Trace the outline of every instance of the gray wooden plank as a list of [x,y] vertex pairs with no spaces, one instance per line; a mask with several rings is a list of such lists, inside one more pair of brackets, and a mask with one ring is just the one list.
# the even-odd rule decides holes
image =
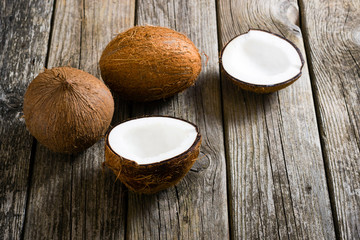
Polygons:
[[0,123],[0,156],[1,160],[0,171],[1,175],[0,182],[0,239],[20,239],[24,223],[25,215],[31,153],[33,138],[27,133],[22,115],[22,100],[27,86],[33,78],[44,66],[48,48],[48,44],[52,13],[53,1],[11,1],[9,0],[0,2]]
[[226,175],[223,137],[218,59],[218,51],[215,2],[203,1],[165,1],[139,0],[137,4],[137,25],[157,25],[169,27],[185,34],[194,42],[201,52],[205,52],[209,57],[207,65],[203,64],[202,73],[194,86],[172,98],[151,103],[139,104],[134,104],[132,110],[133,116],[157,114],[175,116],[189,120],[199,126],[203,139],[200,158],[195,164],[192,171],[176,186],[151,196],[129,193],[127,235],[129,239],[227,239],[229,234],[227,204]]
[[359,82],[360,72],[360,2],[355,0],[337,1],[311,1],[301,0],[303,26],[306,33],[307,47],[311,61],[312,76],[320,126],[320,130],[330,189],[337,227],[338,236],[342,239],[360,239],[360,129],[359,125],[360,119],[360,86]]
[[[104,143],[101,141],[79,155],[74,156],[52,153],[44,147],[39,144],[36,152],[30,198],[25,231],[25,239],[38,239],[44,237],[52,239],[120,239],[124,237],[126,212],[125,205],[127,196],[124,194],[122,184],[115,183],[115,177],[107,172],[103,173],[101,164],[104,160]],[[82,69],[100,78],[98,62],[102,50],[115,34],[133,25],[134,19],[134,0],[116,2],[110,1],[72,0],[56,2],[54,26],[49,54],[49,67],[68,65]],[[117,101],[117,117],[121,118],[122,114],[126,114],[125,107]]]
[[[71,235],[71,188],[72,164],[73,158],[69,155],[53,153],[38,143],[37,145],[34,163],[29,202],[29,206],[27,212],[26,226],[24,235],[25,239],[38,239],[44,236],[53,239],[69,239]],[[77,1],[69,1],[65,5],[63,1],[57,1],[54,10],[54,20],[49,52],[48,68],[65,65],[69,65],[77,68],[79,64],[81,20],[82,8],[78,7],[82,0]],[[72,21],[75,17],[78,21]]]
[[[110,171],[102,173],[102,166],[104,159],[104,141],[102,140],[94,146],[86,151],[73,165],[72,204],[73,225],[72,236],[76,239],[124,239],[125,235],[126,217],[127,213],[126,208],[127,197],[124,186],[118,181],[116,181],[116,176]],[[118,33],[134,25],[135,5],[135,0],[117,1],[108,0],[104,1],[89,0],[84,2],[84,18],[82,32],[80,68],[100,78],[99,62],[102,51],[114,36]],[[126,103],[117,100],[115,113],[114,124],[125,119],[129,115]]]
[[[231,225],[231,234],[234,239],[334,239],[335,235],[327,187],[310,81],[307,66],[303,70],[303,75],[297,82],[285,89],[273,94],[259,95],[243,91],[235,87],[231,81],[222,74],[222,85],[226,151],[228,164]],[[284,36],[294,42],[304,54],[304,50],[300,28],[296,25],[299,21],[299,17],[297,1],[284,1],[280,0],[264,1],[250,1],[230,0],[228,1],[218,1],[218,17],[220,46],[224,46],[227,42],[238,34],[246,32],[250,28],[264,29]]]

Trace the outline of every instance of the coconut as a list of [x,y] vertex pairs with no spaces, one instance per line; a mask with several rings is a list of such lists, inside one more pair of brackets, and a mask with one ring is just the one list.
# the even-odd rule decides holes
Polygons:
[[112,129],[106,137],[105,150],[105,163],[126,186],[131,190],[138,193],[152,194],[172,186],[179,182],[186,174],[190,169],[198,157],[201,141],[201,137],[197,127],[191,123],[184,120],[170,117],[157,116],[134,119],[124,122]]
[[248,32],[240,35],[231,40],[223,49],[220,58],[222,69],[235,83],[243,89],[259,93],[268,93],[276,91],[286,87],[293,83],[301,76],[301,72],[304,62],[301,52],[292,42],[276,34],[261,30],[249,30]]
[[175,94],[193,85],[201,70],[201,58],[199,53],[193,42],[184,35],[168,28],[155,26],[137,26],[117,35],[106,47],[102,54],[100,61],[101,76],[106,84],[113,90],[119,93],[122,98],[135,101],[149,101],[166,98]]
[[56,67],[58,68],[47,69],[36,77],[30,84],[25,94],[23,108],[24,115],[26,126],[30,133],[43,145],[55,152],[68,153],[78,153],[89,147],[99,140],[106,133],[112,118],[114,110],[114,102],[110,91],[103,82],[90,74],[75,68],[65,67]]

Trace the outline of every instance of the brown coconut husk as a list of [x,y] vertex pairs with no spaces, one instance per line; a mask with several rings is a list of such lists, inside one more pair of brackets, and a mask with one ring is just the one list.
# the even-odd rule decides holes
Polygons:
[[152,194],[160,191],[175,185],[187,174],[197,159],[200,151],[201,139],[200,133],[199,132],[194,143],[187,151],[175,157],[157,163],[142,165],[137,164],[136,162],[122,157],[113,151],[108,142],[108,136],[107,134],[105,145],[105,160],[104,164],[109,167],[123,184],[133,192],[147,194]]
[[30,133],[43,145],[55,152],[66,153],[77,153],[82,151],[92,145],[104,136],[110,124],[114,110],[114,102],[111,93],[104,83],[92,75],[81,70],[69,67],[56,67],[58,68],[47,69],[36,77],[30,84],[25,94],[23,109],[26,126]]
[[222,65],[221,70],[225,75],[226,77],[232,81],[235,85],[244,90],[261,94],[273,93],[274,92],[282,89],[290,85],[300,78],[302,74],[301,72],[294,77],[284,82],[278,84],[268,85],[262,85],[250,84],[235,78],[228,74]]
[[201,70],[201,57],[197,49],[191,40],[184,35],[168,28],[153,26],[136,26],[116,36],[107,46],[103,52],[99,63],[101,71],[101,75],[103,79],[111,89],[119,93],[122,98],[135,101],[149,101],[166,98],[175,94],[193,85]]

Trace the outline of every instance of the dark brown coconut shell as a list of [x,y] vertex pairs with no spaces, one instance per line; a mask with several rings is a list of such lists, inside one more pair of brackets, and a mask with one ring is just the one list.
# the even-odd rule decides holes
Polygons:
[[162,161],[157,163],[142,165],[137,164],[136,162],[122,157],[113,151],[108,141],[108,135],[106,136],[105,149],[105,165],[109,167],[123,184],[133,192],[147,194],[152,194],[168,188],[177,184],[189,171],[197,159],[200,151],[201,140],[201,136],[196,126],[198,134],[192,146],[185,152],[173,158]]
[[[242,89],[244,90],[262,94],[271,93],[277,91],[286,87],[290,85],[300,78],[302,74],[302,69],[304,65],[304,59],[300,50],[294,43],[280,35],[265,30],[253,29],[249,29],[249,31],[242,34],[236,36],[228,42],[227,43],[223,48],[220,55],[221,71],[230,79],[231,79],[234,84],[238,86]],[[225,49],[228,44],[234,39],[241,35],[248,33],[251,30],[253,30],[266,32],[278,37],[286,41],[292,45],[295,49],[299,55],[301,60],[302,66],[301,64],[300,72],[292,78],[280,83],[266,85],[268,84],[260,85],[248,83],[240,79],[235,78],[226,71],[223,66],[222,61],[222,56]],[[266,81],[265,79],[264,82]]]
[[277,84],[271,85],[262,85],[250,84],[242,81],[233,77],[225,71],[223,67],[222,68],[222,72],[224,72],[227,77],[232,80],[233,83],[239,87],[244,90],[253,92],[261,94],[271,93],[277,91],[286,87],[290,85],[300,78],[302,74],[301,72],[294,77],[289,80],[288,81]]
[[47,69],[36,77],[30,84],[25,94],[23,109],[26,126],[30,133],[43,145],[55,152],[68,153],[78,153],[89,147],[99,140],[106,132],[110,124],[114,110],[114,102],[110,91],[103,82],[90,74],[75,68],[65,67],[59,67],[57,68]]
[[184,35],[168,28],[153,26],[136,26],[116,36],[107,46],[103,52],[99,63],[103,80],[111,89],[119,93],[122,98],[135,101],[149,101],[166,98],[175,94],[193,85],[201,70],[201,58],[199,53],[193,42]]

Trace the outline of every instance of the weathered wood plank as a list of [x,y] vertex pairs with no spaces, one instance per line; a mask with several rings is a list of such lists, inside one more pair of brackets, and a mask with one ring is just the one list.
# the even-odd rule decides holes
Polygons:
[[[94,146],[88,150],[74,162],[73,169],[72,200],[72,215],[75,217],[72,222],[73,230],[72,237],[80,239],[124,239],[125,235],[126,217],[127,213],[126,209],[127,195],[125,194],[123,185],[118,181],[112,172],[103,173],[101,167],[104,160],[104,142],[100,141]],[[105,1],[89,0],[84,2],[84,14],[82,32],[80,68],[100,78],[99,62],[102,51],[115,35],[134,25],[135,5],[135,0],[117,1],[109,0]],[[114,122],[118,122],[129,116],[126,104],[118,101],[117,101]]]
[[[29,205],[27,212],[26,226],[24,235],[25,239],[38,239],[44,236],[51,239],[70,239],[71,235],[71,205],[72,163],[73,159],[71,156],[53,153],[38,143],[35,156],[31,186]],[[49,52],[48,68],[56,66],[69,65],[78,68],[79,62],[81,31],[81,21],[82,13],[81,0],[62,2],[64,1],[57,1],[54,11],[54,20]]]
[[[291,86],[274,94],[262,95],[253,94],[236,88],[231,81],[223,75],[222,81],[226,152],[228,162],[229,190],[232,237],[236,239],[334,239],[335,237],[318,132],[308,71],[305,65],[302,77]],[[250,28],[265,29],[283,35],[292,41],[304,52],[301,32],[297,25],[299,17],[297,2],[277,0],[267,1],[230,1],[218,1],[218,20],[221,47],[238,34],[246,32]]]
[[22,115],[22,100],[27,86],[36,74],[44,67],[47,52],[53,4],[53,1],[9,1],[0,2],[0,137],[0,156],[1,160],[0,169],[0,239],[20,239],[24,223],[29,176],[30,160],[33,138],[27,133]]
[[176,186],[152,196],[142,196],[131,193],[129,195],[129,208],[127,228],[127,235],[129,239],[227,239],[229,235],[226,188],[226,178],[222,124],[218,56],[215,2],[203,1],[165,1],[139,0],[137,4],[137,25],[149,24],[169,27],[186,34],[200,50],[205,52],[209,57],[207,65],[203,65],[202,73],[194,86],[172,98],[147,104],[134,104],[132,110],[133,116],[157,114],[175,116],[187,119],[198,125],[203,138],[201,149],[201,157],[187,176]]
[[[104,161],[103,141],[101,141],[78,156],[70,156],[52,153],[39,144],[36,152],[29,206],[25,237],[27,239],[38,239],[44,237],[51,239],[124,239],[126,210],[125,208],[126,198],[121,184],[116,183],[113,174],[104,174],[100,165]],[[98,61],[102,50],[115,34],[133,25],[135,8],[133,0],[117,2],[110,1],[74,0],[56,2],[54,25],[49,55],[49,67],[68,65],[81,69],[99,77]],[[125,107],[117,102],[117,117],[119,118],[126,113]]]
[[337,233],[341,239],[360,239],[360,129],[359,125],[360,119],[360,86],[359,82],[360,72],[360,1],[353,0],[339,1],[311,1],[301,0],[303,27],[306,33],[307,47],[311,61],[312,76],[320,126],[320,130],[326,165],[331,196],[337,224]]

